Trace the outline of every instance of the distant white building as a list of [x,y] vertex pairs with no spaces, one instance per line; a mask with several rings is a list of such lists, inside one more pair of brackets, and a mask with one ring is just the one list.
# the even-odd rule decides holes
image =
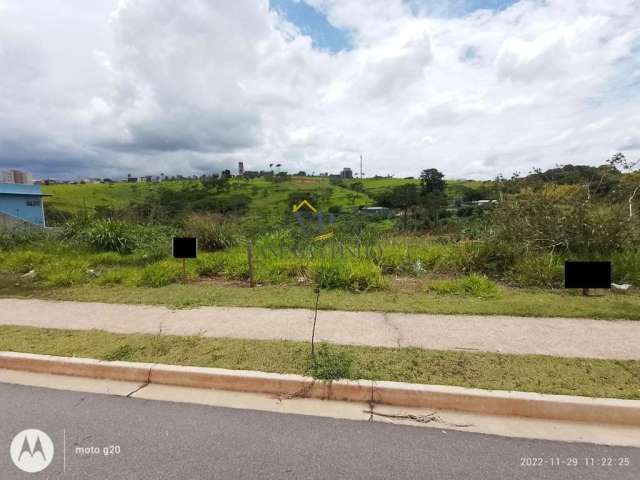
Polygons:
[[30,173],[18,170],[7,170],[0,173],[0,183],[15,184],[33,184],[33,180]]

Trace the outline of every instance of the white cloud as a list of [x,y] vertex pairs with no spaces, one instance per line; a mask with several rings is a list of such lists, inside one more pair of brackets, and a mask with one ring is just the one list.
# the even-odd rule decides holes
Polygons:
[[486,176],[564,163],[598,163],[617,151],[640,156],[639,134],[640,8],[639,0],[576,0],[522,1],[501,12],[479,11],[462,17],[418,15],[400,0],[307,0],[336,26],[351,31],[353,49],[334,55],[313,49],[311,40],[269,8],[266,0],[194,0],[26,1],[0,3],[0,166],[24,166],[40,174],[124,175],[129,171],[141,173],[197,173],[230,167],[242,159],[248,169],[263,169],[270,163],[283,163],[288,170],[333,171],[358,164],[360,151],[365,154],[365,173],[416,175],[422,168],[439,167],[450,177]]

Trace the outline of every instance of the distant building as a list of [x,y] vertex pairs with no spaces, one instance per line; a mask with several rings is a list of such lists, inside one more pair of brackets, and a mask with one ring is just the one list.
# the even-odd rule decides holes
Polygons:
[[226,179],[224,178],[228,179],[232,177],[231,172],[230,170],[226,169],[221,172],[221,178]]
[[138,182],[138,178],[136,177],[132,177],[131,174],[128,174],[127,177],[127,182],[130,183],[136,183]]
[[353,179],[353,173],[351,169],[352,168],[344,167],[340,175],[341,178],[346,179]]
[[33,184],[31,173],[19,170],[8,170],[0,173],[0,183],[15,184]]
[[392,216],[393,212],[389,208],[377,206],[373,206],[371,207],[364,207],[360,209],[360,212],[369,216],[380,217],[388,218]]
[[239,176],[243,176],[244,174],[244,166],[243,162],[238,162],[238,174]]
[[24,224],[45,227],[45,221],[43,203],[43,197],[48,196],[42,193],[40,185],[33,185],[10,183],[0,183],[0,225],[10,227],[24,225]]

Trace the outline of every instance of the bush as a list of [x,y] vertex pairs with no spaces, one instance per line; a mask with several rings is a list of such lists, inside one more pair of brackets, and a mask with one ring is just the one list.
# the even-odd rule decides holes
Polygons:
[[177,233],[176,229],[169,226],[150,224],[143,224],[141,225],[134,225],[131,231],[132,238],[135,239],[136,248],[134,253],[138,256],[142,264],[158,261],[169,256],[171,252],[172,239]]
[[0,226],[0,250],[9,250],[17,248],[23,248],[37,241],[45,239],[48,237],[48,233],[44,229],[27,227],[9,228]]
[[525,255],[516,260],[515,264],[511,270],[506,273],[506,280],[520,287],[550,287],[548,288],[562,287],[564,276],[564,266],[563,259],[557,255],[550,253],[548,254],[531,254]]
[[198,238],[199,248],[206,251],[212,251],[225,249],[235,245],[238,243],[236,228],[221,215],[217,214],[211,214],[193,213],[187,217],[184,223],[185,234]]
[[496,283],[484,276],[472,274],[465,277],[448,280],[435,281],[426,288],[439,294],[462,295],[469,295],[474,297],[486,299],[498,297],[501,293],[499,288]]
[[386,282],[378,266],[369,261],[363,260],[356,260],[352,262],[348,262],[341,259],[336,259],[329,261],[322,261],[313,265],[311,271],[314,281],[320,288],[343,288],[356,291],[362,291],[370,289],[385,288]]
[[138,286],[151,287],[157,288],[178,282],[183,276],[182,268],[176,263],[171,261],[165,261],[152,264],[144,268],[138,281]]
[[86,273],[78,270],[70,270],[68,271],[61,271],[49,273],[46,277],[45,282],[47,286],[54,287],[68,287],[80,284],[85,283],[87,279]]
[[611,258],[613,279],[615,283],[630,283],[636,287],[640,286],[640,250],[634,249],[629,249],[613,254]]
[[305,278],[309,275],[308,268],[308,263],[302,259],[296,258],[285,258],[281,259],[264,259],[257,262],[255,275],[258,282],[285,282],[291,279]]
[[45,253],[32,251],[18,251],[5,254],[5,256],[2,260],[2,269],[9,272],[16,273],[26,273],[44,264],[47,260],[47,256]]
[[385,273],[400,273],[414,275],[418,275],[427,271],[442,273],[461,273],[470,269],[474,261],[474,254],[472,249],[465,244],[457,244],[437,243],[418,238],[403,238],[381,245],[382,255],[377,261]]
[[248,263],[246,253],[238,251],[231,254],[225,255],[225,260],[223,272],[223,275],[228,278],[238,280],[246,280],[248,277]]
[[131,232],[131,226],[123,222],[106,219],[98,220],[83,233],[84,238],[89,245],[99,251],[115,252],[123,254],[130,253],[135,249],[136,245]]
[[546,185],[536,190],[526,188],[502,202],[493,210],[489,223],[493,227],[488,238],[500,246],[506,245],[518,246],[528,252],[549,252],[566,251],[575,254],[607,253],[637,246],[639,231],[637,222],[628,219],[628,206],[626,202],[616,202],[609,198],[602,200],[595,196],[590,197],[582,185]]
[[45,285],[53,287],[66,287],[86,283],[88,279],[87,270],[88,266],[86,262],[79,260],[63,260],[45,265],[42,270],[42,277]]
[[352,357],[346,352],[331,347],[325,343],[321,343],[316,351],[315,358],[311,357],[307,372],[314,378],[324,380],[332,380],[346,378],[350,378],[351,374]]
[[224,259],[221,255],[211,254],[206,254],[199,257],[196,262],[196,271],[198,275],[212,277],[218,275],[224,271],[225,264]]

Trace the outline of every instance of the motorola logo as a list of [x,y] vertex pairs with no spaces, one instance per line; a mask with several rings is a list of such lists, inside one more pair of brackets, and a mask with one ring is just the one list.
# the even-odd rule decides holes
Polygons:
[[13,463],[21,470],[28,473],[35,473],[44,470],[52,461],[54,454],[54,446],[50,437],[43,431],[36,429],[27,429],[17,434],[13,439],[10,448],[10,453]]

